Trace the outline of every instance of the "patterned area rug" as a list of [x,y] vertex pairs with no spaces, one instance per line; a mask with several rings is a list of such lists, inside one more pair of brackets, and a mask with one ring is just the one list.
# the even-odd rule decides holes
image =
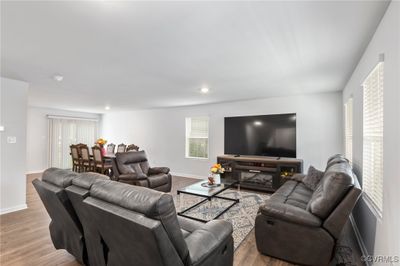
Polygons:
[[[229,189],[218,195],[235,199],[239,198],[240,202],[231,208],[220,217],[217,219],[222,219],[230,222],[233,226],[233,230],[234,248],[236,249],[254,227],[255,220],[259,206],[267,199],[271,196],[267,194],[254,192],[242,191],[239,192],[235,189]],[[233,202],[222,199],[213,198],[211,202],[206,202],[184,214],[194,217],[209,220],[218,215],[225,207],[230,205]],[[191,206],[204,199],[204,198],[199,197],[186,194],[182,194],[179,196],[175,195],[174,198],[176,208],[178,212]]]

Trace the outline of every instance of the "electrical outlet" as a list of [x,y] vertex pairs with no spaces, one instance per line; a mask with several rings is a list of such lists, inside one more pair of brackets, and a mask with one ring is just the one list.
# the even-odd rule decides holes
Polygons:
[[7,139],[7,143],[11,144],[15,144],[17,141],[16,137],[14,136],[8,136]]

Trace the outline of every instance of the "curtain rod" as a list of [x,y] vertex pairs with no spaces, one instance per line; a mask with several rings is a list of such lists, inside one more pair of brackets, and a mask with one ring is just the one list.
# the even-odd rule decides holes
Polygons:
[[56,115],[47,115],[47,118],[50,119],[59,119],[76,120],[80,120],[91,121],[98,122],[99,120],[100,119],[93,118],[77,117],[70,116]]

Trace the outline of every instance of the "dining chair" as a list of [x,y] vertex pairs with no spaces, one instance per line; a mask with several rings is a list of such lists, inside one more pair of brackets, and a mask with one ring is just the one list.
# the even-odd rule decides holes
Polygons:
[[84,172],[93,171],[94,165],[93,161],[90,156],[89,149],[87,145],[82,145],[78,147],[81,155],[81,161],[82,171]]
[[131,144],[127,146],[126,150],[127,152],[130,151],[139,151],[139,147],[134,144]]
[[112,154],[116,153],[115,152],[115,147],[116,145],[112,143],[111,143],[107,145],[107,153]]
[[99,173],[103,174],[107,174],[109,176],[113,175],[112,174],[112,165],[110,161],[104,159],[101,148],[97,146],[93,146],[92,149],[93,158],[94,164],[94,170]]
[[76,172],[80,172],[81,170],[81,158],[79,154],[79,149],[78,145],[70,145],[71,154],[72,160],[72,170]]
[[118,145],[117,148],[117,153],[124,152],[126,151],[126,145],[122,143]]

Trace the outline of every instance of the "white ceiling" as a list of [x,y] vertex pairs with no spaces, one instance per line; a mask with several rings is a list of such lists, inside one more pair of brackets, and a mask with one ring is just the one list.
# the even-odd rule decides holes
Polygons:
[[[296,94],[342,90],[375,30],[389,3],[384,1],[325,2],[114,2],[110,1],[66,2],[7,2],[1,1],[1,76],[28,81],[31,85],[29,100],[30,105],[94,112],[104,112],[105,105],[110,105],[112,110],[154,108],[190,105]],[[202,86],[210,86],[210,93],[204,96],[198,92]],[[62,82],[53,81],[52,76],[59,73],[65,77]]]

